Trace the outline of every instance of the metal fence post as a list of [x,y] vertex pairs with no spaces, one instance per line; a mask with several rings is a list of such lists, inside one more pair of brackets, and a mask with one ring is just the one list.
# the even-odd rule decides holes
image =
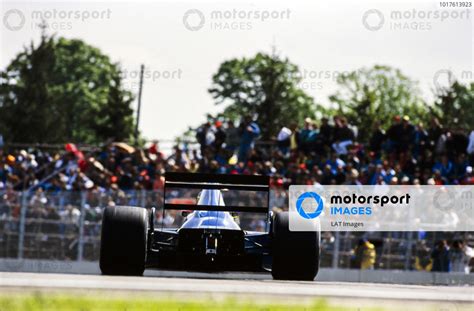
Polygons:
[[410,270],[411,266],[412,249],[413,245],[413,232],[409,231],[410,232],[406,232],[407,236],[408,236],[406,257],[405,258],[405,262],[404,266],[405,270]]
[[332,260],[332,268],[336,269],[337,268],[338,268],[339,257],[340,241],[340,235],[339,231],[336,231],[335,233],[335,237],[333,253]]
[[146,190],[142,189],[141,191],[140,206],[144,208],[146,207],[146,194],[147,194]]
[[23,259],[24,249],[25,224],[27,207],[27,195],[28,191],[23,191],[21,195],[21,201],[20,218],[19,229],[18,250],[18,259]]
[[85,214],[86,194],[83,190],[81,193],[81,205],[80,209],[79,226],[78,248],[78,252],[77,261],[82,261],[83,259],[84,239],[84,230]]

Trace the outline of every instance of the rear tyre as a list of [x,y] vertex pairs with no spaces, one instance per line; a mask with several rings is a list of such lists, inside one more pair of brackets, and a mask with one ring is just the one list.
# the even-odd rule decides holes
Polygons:
[[295,232],[289,230],[289,217],[288,212],[275,213],[272,229],[272,251],[273,255],[272,268],[272,275],[274,279],[283,280],[300,280],[313,281],[317,274],[319,269],[319,262],[320,252],[319,243],[320,241],[319,232]]
[[147,249],[148,224],[149,222],[147,209],[138,207],[121,207],[109,207],[105,208],[103,216],[102,225],[100,255],[100,268],[102,273],[108,275],[142,275],[145,269]]

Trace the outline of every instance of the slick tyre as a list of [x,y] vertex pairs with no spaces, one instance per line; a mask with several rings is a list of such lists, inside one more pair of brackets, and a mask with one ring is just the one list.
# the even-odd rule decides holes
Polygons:
[[148,222],[148,213],[146,208],[118,206],[105,208],[103,216],[102,225],[100,249],[100,268],[102,273],[106,275],[134,275],[139,276],[144,274],[147,252]]
[[272,252],[273,256],[272,267],[272,275],[274,279],[281,280],[298,280],[313,281],[319,271],[320,246],[319,248],[320,238],[320,232],[297,232],[289,230],[289,216],[288,212],[275,213],[272,226]]

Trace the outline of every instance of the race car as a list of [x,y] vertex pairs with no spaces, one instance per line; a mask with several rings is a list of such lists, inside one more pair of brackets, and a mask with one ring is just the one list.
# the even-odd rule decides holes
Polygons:
[[[314,280],[318,272],[320,253],[320,232],[295,232],[289,230],[289,219],[288,212],[273,213],[269,208],[270,192],[269,177],[263,176],[199,174],[166,172],[163,196],[163,207],[158,216],[155,208],[149,208],[126,206],[110,206],[105,208],[102,223],[100,258],[100,269],[104,275],[143,275],[145,268],[203,271],[270,271],[274,279],[285,280]],[[182,198],[193,194],[194,198]]]

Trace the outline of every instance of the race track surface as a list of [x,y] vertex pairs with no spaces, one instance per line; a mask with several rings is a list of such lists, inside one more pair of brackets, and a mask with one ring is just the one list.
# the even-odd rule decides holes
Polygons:
[[297,298],[320,297],[346,299],[350,298],[377,299],[396,301],[419,301],[444,302],[468,304],[474,303],[474,288],[470,286],[429,286],[330,282],[304,282],[274,281],[266,274],[225,273],[221,274],[164,271],[147,271],[144,277],[119,277],[96,275],[82,275],[35,273],[0,272],[0,288],[6,289],[59,290],[108,290],[190,294],[211,294],[254,295],[270,297],[288,297]]

